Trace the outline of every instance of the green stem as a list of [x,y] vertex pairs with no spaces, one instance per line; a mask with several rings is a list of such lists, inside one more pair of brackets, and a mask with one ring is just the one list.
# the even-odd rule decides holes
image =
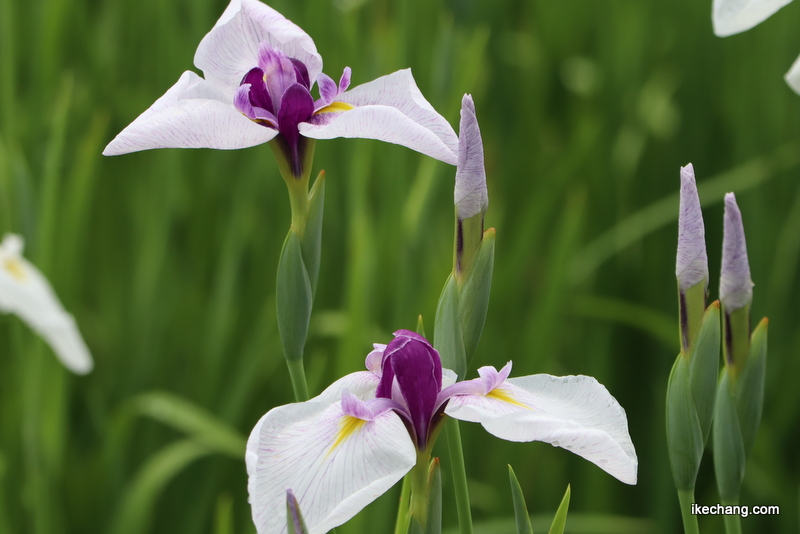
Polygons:
[[[740,515],[724,515],[723,517],[726,534],[741,534],[741,528]],[[723,501],[722,504],[727,507],[728,506],[734,506],[738,503],[729,501]]]
[[417,451],[417,461],[415,466],[411,471],[406,478],[410,480],[411,491],[410,500],[410,516],[415,518],[423,528],[427,523],[428,493],[428,475],[430,464],[430,449],[423,451]]
[[394,534],[407,534],[410,522],[410,510],[409,506],[410,502],[411,485],[408,476],[404,477],[401,491],[401,495],[398,507],[397,517]]
[[688,490],[678,490],[678,494],[683,522],[685,534],[699,534],[699,529],[696,515],[691,513],[691,506],[695,501],[693,488]]
[[473,530],[469,497],[460,431],[457,420],[451,418],[446,424],[447,439],[452,469],[456,501],[460,530],[461,534],[472,534]]
[[[309,218],[309,186],[311,166],[313,159],[315,144],[315,140],[305,140],[305,154],[301,175],[297,176],[293,174],[290,162],[285,151],[285,142],[279,137],[269,143],[274,154],[281,175],[286,183],[290,199],[292,223],[291,228],[302,241]],[[299,359],[285,353],[286,359],[296,401],[301,402],[309,399],[309,393],[303,363],[301,350]],[[316,282],[316,273],[310,273],[314,278],[314,286]]]
[[303,359],[287,359],[286,360],[291,380],[295,398],[297,402],[302,402],[310,399],[304,370]]

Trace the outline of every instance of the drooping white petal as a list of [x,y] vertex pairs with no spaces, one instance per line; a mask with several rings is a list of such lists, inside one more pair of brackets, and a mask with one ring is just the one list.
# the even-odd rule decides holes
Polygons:
[[453,165],[457,164],[458,139],[450,124],[428,103],[418,88],[409,69],[405,69],[361,85],[341,95],[337,100],[356,107],[351,110],[338,113],[322,114],[324,120],[299,124],[300,133],[307,137],[318,139],[330,139],[339,137],[376,139],[405,146],[419,152]]
[[256,0],[232,0],[228,7],[212,30],[205,36],[199,45],[193,63],[203,71],[205,78],[231,90],[235,89],[241,82],[242,78],[249,70],[258,65],[258,50],[261,42],[266,41],[292,58],[298,59],[306,65],[312,82],[322,70],[322,60],[316,49],[314,42],[303,30],[270,7]]
[[298,501],[310,534],[322,534],[350,519],[367,505],[389,489],[416,464],[416,451],[407,429],[397,414],[388,410],[368,422],[342,413],[341,400],[332,404],[314,400],[275,408],[262,417],[251,434],[247,445],[246,462],[249,479],[248,488],[254,523],[259,534],[287,533],[285,506],[286,490],[291,489]]
[[800,94],[800,55],[795,61],[790,69],[785,76],[785,80],[790,87],[797,93]]
[[245,148],[267,142],[277,135],[277,130],[262,126],[250,120],[233,107],[234,91],[228,92],[202,78],[189,70],[168,91],[119,134],[103,151],[103,155],[116,155],[157,148],[203,148],[232,149]]
[[558,377],[542,374],[507,380],[486,395],[459,395],[451,398],[444,413],[457,419],[481,423],[488,432],[503,439],[520,442],[541,441],[564,448],[590,461],[621,481],[630,484],[636,484],[638,460],[628,432],[625,411],[608,391],[592,377],[584,376]]
[[784,6],[791,2],[791,0],[714,0],[712,18],[714,32],[716,36],[724,37],[745,31],[759,24]]
[[92,370],[93,361],[89,352],[72,316],[65,311],[45,277],[30,263],[21,256],[22,248],[22,240],[19,236],[8,234],[0,245],[0,312],[16,314],[41,336],[45,339],[65,367],[78,374],[86,374]]

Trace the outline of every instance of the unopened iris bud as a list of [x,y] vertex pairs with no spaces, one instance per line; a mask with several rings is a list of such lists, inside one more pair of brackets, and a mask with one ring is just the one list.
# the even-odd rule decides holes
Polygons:
[[676,274],[678,285],[682,353],[688,354],[692,341],[696,335],[703,317],[708,284],[708,263],[705,242],[703,218],[692,163],[681,168],[681,183],[678,244],[676,259]]
[[725,364],[740,370],[749,351],[750,341],[750,309],[753,283],[751,279],[742,218],[733,193],[726,193],[725,200],[724,230],[720,287],[720,298],[722,305]]
[[462,100],[458,157],[454,198],[457,219],[456,262],[456,274],[460,273],[468,268],[479,246],[483,236],[483,217],[488,208],[488,192],[487,192],[483,145],[474,105],[471,95],[465,94]]

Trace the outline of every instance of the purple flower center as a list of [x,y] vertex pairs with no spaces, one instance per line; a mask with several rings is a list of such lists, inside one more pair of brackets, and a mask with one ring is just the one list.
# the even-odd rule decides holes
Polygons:
[[302,175],[302,161],[305,148],[305,139],[300,136],[298,124],[309,121],[313,115],[327,106],[349,86],[350,76],[350,69],[346,68],[338,86],[326,75],[320,74],[317,80],[319,84],[321,98],[315,102],[310,93],[312,84],[307,67],[302,61],[290,57],[264,40],[259,46],[258,57],[258,65],[246,73],[234,97],[234,107],[250,119],[264,126],[278,130],[280,139],[291,162],[292,171],[296,177]]
[[406,422],[420,451],[425,448],[438,420],[437,413],[443,409],[444,403],[436,402],[442,387],[442,368],[439,354],[424,337],[410,331],[402,330],[395,333],[396,337],[384,350],[382,364],[382,376],[376,391],[376,398],[389,398],[401,406],[396,410]]

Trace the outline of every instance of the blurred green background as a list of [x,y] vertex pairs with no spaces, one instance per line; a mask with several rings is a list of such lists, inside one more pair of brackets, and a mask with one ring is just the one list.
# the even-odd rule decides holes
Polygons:
[[[679,532],[680,518],[665,447],[664,398],[668,374],[678,349],[675,261],[679,166],[694,163],[704,207],[713,299],[717,296],[724,192],[734,190],[743,214],[754,282],[753,321],[770,316],[770,345],[764,418],[747,470],[741,503],[781,506],[781,516],[743,518],[743,531],[798,532],[800,321],[800,99],[781,80],[800,50],[800,5],[793,3],[752,31],[723,40],[712,36],[709,1],[640,2],[631,0],[275,1],[270,4],[311,34],[331,76],[353,67],[353,86],[409,66],[427,99],[457,128],[461,94],[474,94],[485,145],[490,201],[487,223],[498,231],[493,293],[486,325],[473,367],[514,361],[514,374],[594,374],[626,408],[640,462],[638,486],[625,486],[575,455],[543,444],[512,444],[493,438],[476,425],[461,424],[477,532],[512,533],[512,509],[506,464],[513,464],[534,515],[550,518],[569,482],[573,489],[568,532]],[[224,0],[0,0],[0,230],[24,234],[27,256],[47,274],[67,309],[74,314],[97,363],[88,377],[71,376],[17,317],[0,315],[0,533],[254,533],[247,501],[243,441],[262,413],[293,398],[276,329],[274,290],[277,259],[290,217],[285,187],[267,146],[238,151],[160,150],[104,159],[99,153],[108,142],[192,66],[194,49],[227,5]],[[436,302],[451,267],[454,168],[403,148],[374,141],[342,139],[318,142],[314,171],[325,168],[328,180],[321,273],[306,360],[312,395],[343,374],[360,369],[373,341],[387,343],[393,330],[415,327],[418,313],[431,331]],[[388,532],[394,523],[397,487],[337,533]],[[700,471],[697,502],[718,503],[709,454]],[[445,526],[456,526],[448,467],[445,460]],[[722,532],[721,517],[700,518],[702,531]]]

